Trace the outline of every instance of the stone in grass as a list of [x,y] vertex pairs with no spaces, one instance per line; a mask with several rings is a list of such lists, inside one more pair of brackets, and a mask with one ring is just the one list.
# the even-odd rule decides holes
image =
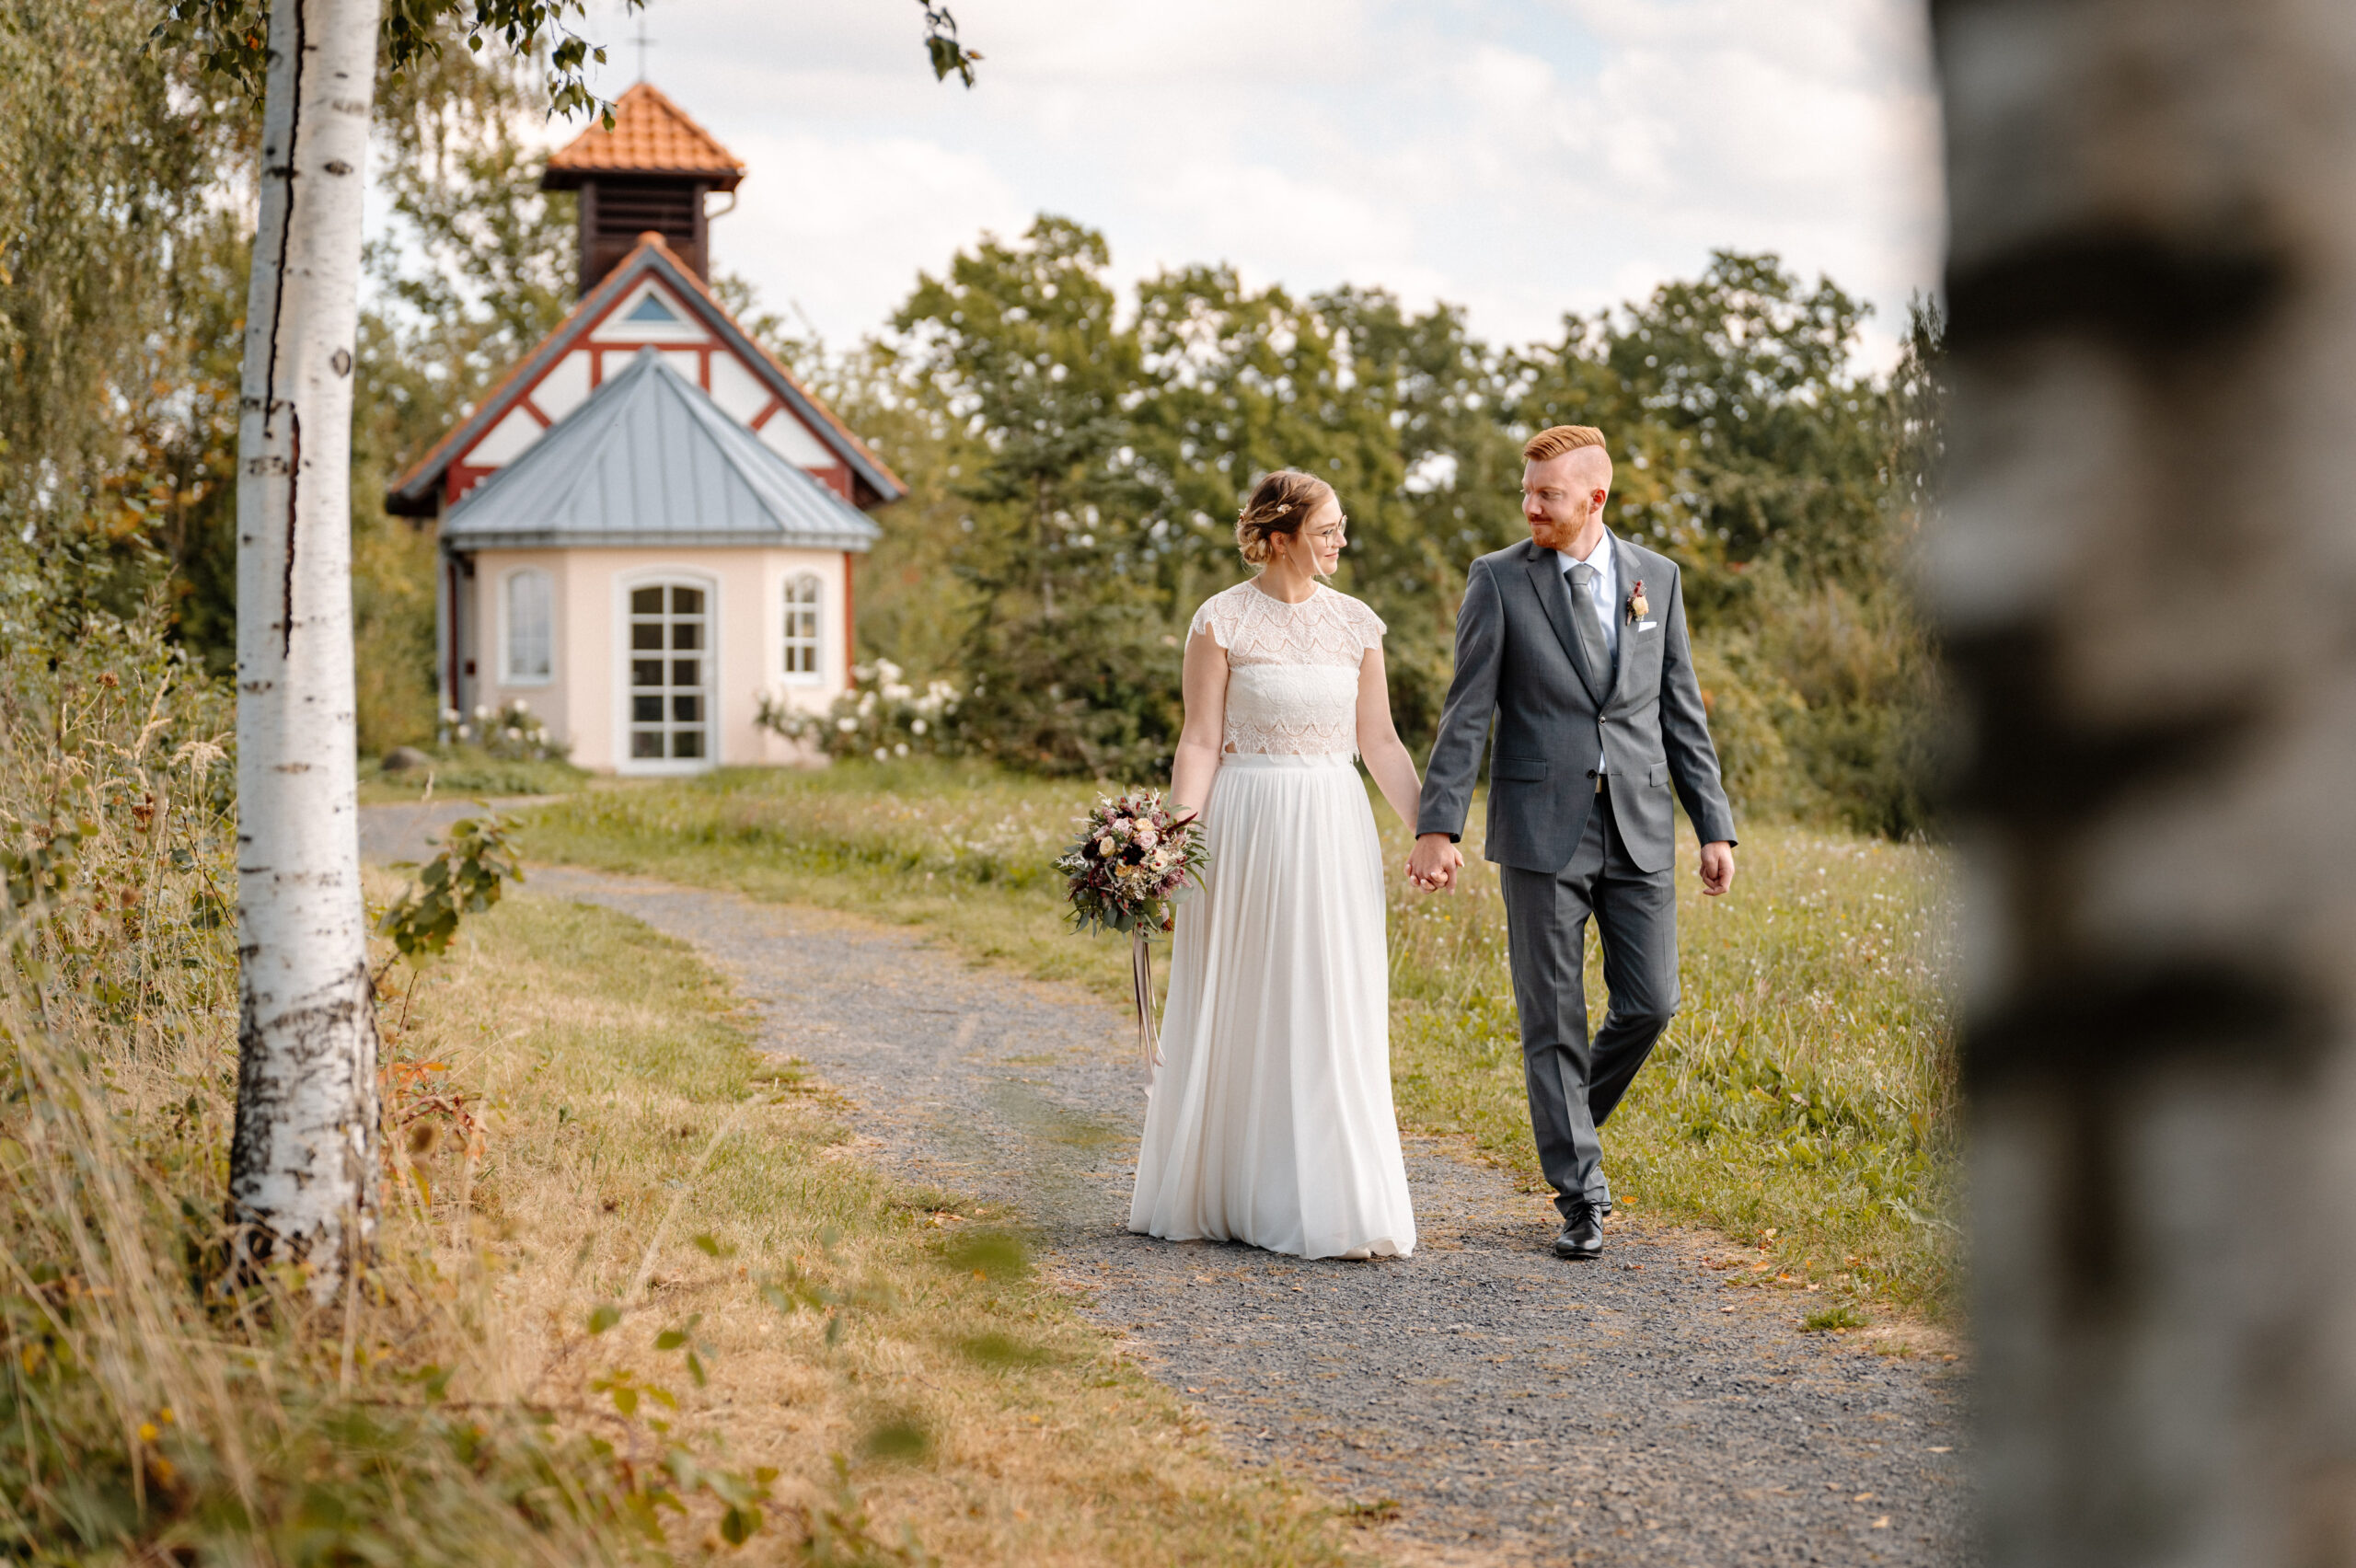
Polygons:
[[391,749],[384,755],[380,764],[380,770],[385,773],[397,773],[430,767],[433,760],[427,754],[413,746],[400,745]]

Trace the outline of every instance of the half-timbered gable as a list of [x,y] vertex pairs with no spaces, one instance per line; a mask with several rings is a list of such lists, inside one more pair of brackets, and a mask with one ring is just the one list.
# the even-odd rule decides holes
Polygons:
[[641,349],[653,348],[773,450],[811,473],[854,504],[869,509],[905,495],[906,486],[842,422],[741,329],[663,238],[645,236],[542,343],[389,489],[387,506],[398,515],[437,516],[491,473],[514,460]]

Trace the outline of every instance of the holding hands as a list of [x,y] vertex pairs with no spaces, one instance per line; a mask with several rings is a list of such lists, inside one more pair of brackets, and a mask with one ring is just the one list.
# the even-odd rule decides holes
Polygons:
[[1445,833],[1431,833],[1418,837],[1406,863],[1406,873],[1411,882],[1423,892],[1453,890],[1458,871],[1463,864],[1463,856],[1454,841]]
[[[1419,836],[1406,863],[1406,876],[1415,887],[1424,892],[1452,891],[1464,857],[1446,833]],[[1718,896],[1729,890],[1734,875],[1733,845],[1718,840],[1702,846],[1698,869],[1704,895]]]

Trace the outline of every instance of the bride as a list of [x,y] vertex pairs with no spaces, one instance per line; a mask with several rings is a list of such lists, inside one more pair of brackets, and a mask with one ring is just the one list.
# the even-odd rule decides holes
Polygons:
[[1402,821],[1415,822],[1420,780],[1391,719],[1381,646],[1384,625],[1364,604],[1323,585],[1344,547],[1346,520],[1333,489],[1315,477],[1287,469],[1261,478],[1238,519],[1238,547],[1259,575],[1207,599],[1193,618],[1184,658],[1184,718],[1169,798],[1202,809],[1209,861],[1203,893],[1179,906],[1161,1040],[1165,1055],[1151,1090],[1128,1228],[1169,1239],[1237,1240],[1306,1258],[1407,1255],[1416,1239],[1390,1088],[1384,882],[1375,824],[1352,756],[1357,755]]

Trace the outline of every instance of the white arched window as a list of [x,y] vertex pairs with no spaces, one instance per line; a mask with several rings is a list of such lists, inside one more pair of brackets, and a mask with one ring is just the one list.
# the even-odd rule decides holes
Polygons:
[[821,678],[821,610],[822,580],[813,572],[789,577],[783,584],[783,633],[782,674],[791,682],[815,682]]
[[533,568],[514,571],[505,578],[503,658],[502,684],[513,685],[544,685],[552,679],[553,609],[552,582],[549,573]]

